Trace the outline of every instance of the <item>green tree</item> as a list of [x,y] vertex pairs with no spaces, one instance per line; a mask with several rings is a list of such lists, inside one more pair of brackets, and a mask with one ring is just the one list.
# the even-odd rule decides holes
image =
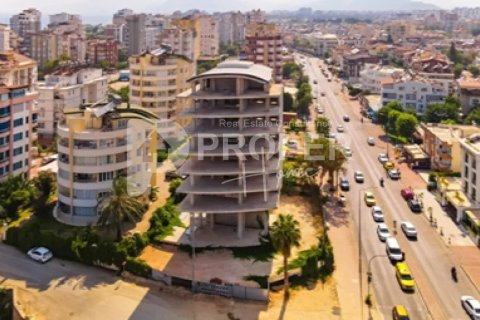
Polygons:
[[114,228],[116,232],[116,237],[117,241],[120,241],[122,237],[122,229],[124,221],[133,222],[140,218],[144,212],[144,206],[142,202],[128,193],[128,182],[126,177],[118,177],[113,182],[111,195],[102,201],[99,206],[101,215],[98,221],[98,225]]
[[29,181],[19,174],[15,176],[10,176],[4,181],[0,183],[0,194],[2,195],[0,198],[0,205],[4,208],[6,216],[11,218],[16,217],[20,208],[30,205],[35,193],[35,189],[30,181]]
[[282,68],[282,73],[284,78],[294,79],[301,75],[301,69],[299,65],[293,62],[289,62],[285,64],[284,64]]
[[460,62],[459,59],[459,54],[457,50],[454,42],[451,42],[450,49],[449,47],[448,55],[449,59],[455,63],[456,64]]
[[396,122],[399,117],[404,113],[396,110],[390,110],[390,112],[388,114],[388,119],[386,127],[389,132],[394,132],[396,129]]
[[55,194],[56,188],[56,175],[49,171],[41,171],[36,178],[32,180],[33,185],[35,188],[35,198],[33,201],[33,208],[34,214],[40,216],[44,216],[50,213],[49,206],[51,196]]
[[285,296],[289,295],[288,261],[288,260],[291,255],[291,248],[300,246],[301,234],[298,221],[296,221],[292,215],[288,214],[286,215],[280,214],[270,229],[270,236],[274,247],[277,251],[282,253],[283,257],[284,281],[284,288]]
[[459,108],[461,103],[460,102],[459,98],[451,94],[445,98],[445,103],[447,104],[451,104],[457,106],[457,108]]
[[476,107],[470,111],[465,120],[465,124],[471,124],[475,123],[476,124],[480,124],[480,107]]
[[437,103],[428,106],[424,115],[423,116],[423,121],[430,123],[439,123],[445,120],[452,120],[458,123],[459,117],[459,110],[457,106],[452,104],[444,103]]
[[293,111],[294,109],[294,100],[291,94],[287,92],[284,92],[283,95],[283,97],[284,111]]
[[333,187],[335,188],[335,174],[342,170],[344,165],[347,160],[342,147],[330,139],[321,137],[317,139],[312,142],[306,140],[307,146],[309,149],[309,155],[307,156],[315,157],[315,160],[311,160],[311,164],[321,169],[321,182],[327,173],[330,179],[333,183]]
[[392,110],[395,111],[403,112],[403,106],[397,101],[392,101],[386,105],[381,108],[377,113],[377,122],[382,125],[387,125],[387,124],[389,120],[389,114]]
[[328,137],[329,134],[331,129],[331,125],[329,119],[325,117],[319,117],[315,119],[315,129],[317,133],[321,136],[326,137]]
[[462,64],[458,63],[456,64],[455,64],[454,68],[454,72],[455,78],[459,78],[461,75],[464,69],[464,66]]
[[480,74],[480,68],[477,66],[473,64],[472,63],[469,67],[469,71],[471,72],[474,77],[478,77]]
[[129,100],[129,88],[130,87],[126,86],[124,87],[123,87],[118,90],[113,90],[112,89],[113,93],[117,94],[121,97],[123,102],[128,102]]
[[402,113],[397,118],[395,124],[395,129],[398,134],[402,136],[407,138],[412,136],[415,131],[418,124],[418,120],[415,116],[410,114]]

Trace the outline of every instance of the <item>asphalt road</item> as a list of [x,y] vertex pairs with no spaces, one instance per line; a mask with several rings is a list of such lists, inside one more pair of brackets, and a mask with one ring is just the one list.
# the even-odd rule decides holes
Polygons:
[[[377,158],[378,153],[385,152],[385,144],[375,137],[377,144],[373,148],[367,145],[368,135],[365,131],[366,126],[374,125],[367,121],[362,125],[358,110],[352,110],[340,97],[341,84],[334,81],[328,82],[321,72],[319,67],[320,59],[308,58],[306,65],[306,73],[312,81],[316,80],[318,84],[311,84],[318,97],[318,101],[325,110],[325,115],[331,120],[333,132],[338,124],[345,126],[345,133],[336,133],[339,143],[349,145],[353,151],[353,157],[348,161],[346,174],[352,187],[347,196],[349,210],[362,240],[362,275],[367,273],[369,259],[378,255],[371,262],[373,277],[372,287],[377,307],[387,320],[391,317],[391,310],[394,305],[401,304],[406,306],[412,319],[468,319],[460,304],[460,296],[467,294],[475,296],[477,291],[463,274],[459,274],[459,282],[455,283],[451,280],[450,269],[455,263],[449,250],[422,215],[413,214],[400,196],[400,190],[406,186],[400,181],[389,180]],[[406,260],[416,281],[418,289],[413,294],[402,292],[396,279],[393,265],[385,258],[385,246],[378,238],[376,232],[377,223],[373,221],[370,209],[363,203],[363,193],[365,189],[373,192],[386,217],[386,222],[393,233],[393,221],[410,221],[416,226],[419,236],[417,241],[408,241],[399,228],[396,237],[406,255]],[[365,176],[365,183],[360,185],[355,183],[353,176],[354,170],[361,170]],[[385,182],[385,188],[379,187],[379,179],[383,175]],[[348,113],[351,122],[344,122],[341,117]],[[320,96],[320,92],[325,92],[325,97]],[[364,281],[364,293],[367,285]],[[357,273],[359,268],[354,268]]]

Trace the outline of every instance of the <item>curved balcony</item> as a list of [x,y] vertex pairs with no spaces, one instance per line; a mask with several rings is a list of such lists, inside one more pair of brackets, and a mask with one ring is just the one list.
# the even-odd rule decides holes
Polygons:
[[[268,175],[264,181],[262,172],[258,174],[254,174],[246,177],[244,182],[242,177],[240,176],[236,178],[228,180],[218,177],[214,178],[210,177],[202,177],[200,176],[187,178],[177,190],[177,192],[191,194],[226,194],[249,193],[253,193],[267,191],[279,191],[281,179],[278,179],[277,174]],[[195,183],[192,185],[192,180]],[[239,181],[242,183],[239,185]]]
[[69,225],[83,227],[81,226],[95,225],[97,222],[99,217],[98,215],[94,216],[82,216],[74,215],[62,212],[58,206],[56,206],[53,213],[54,217],[60,222]]
[[271,141],[259,140],[255,142],[246,142],[246,144],[240,147],[229,145],[225,143],[225,146],[220,140],[219,145],[212,149],[208,144],[201,148],[187,144],[181,148],[178,152],[179,155],[186,156],[190,155],[199,157],[220,156],[234,156],[261,155],[265,155],[274,154],[278,153],[281,145],[278,141]]
[[235,108],[222,106],[204,106],[196,108],[192,107],[185,111],[181,113],[181,116],[194,118],[200,119],[205,118],[209,119],[216,118],[238,118],[242,117],[246,118],[250,117],[254,118],[259,117],[279,117],[281,114],[281,108],[277,106],[265,107],[267,106],[247,106],[244,111],[240,111],[238,107]]
[[203,161],[197,160],[191,158],[187,160],[185,164],[178,169],[178,172],[183,175],[233,175],[263,173],[261,172],[270,173],[275,173],[279,172],[281,162],[278,155],[266,160],[264,165],[261,160],[248,159],[244,162],[244,166],[240,165],[240,161],[209,161],[208,159]]
[[278,134],[280,133],[281,126],[278,123],[270,121],[254,121],[251,123],[245,122],[244,129],[240,130],[238,122],[230,122],[226,121],[224,125],[220,124],[212,125],[205,123],[197,125],[194,123],[185,128],[186,133],[192,136],[207,136],[211,135],[220,136],[224,135],[226,136],[230,135],[253,136],[258,136],[262,135],[266,136]]
[[[81,132],[74,132],[74,139],[83,140],[90,140],[109,139],[125,137],[128,135],[128,128],[124,128],[112,129],[106,128],[98,129],[86,128]],[[69,138],[69,130],[68,126],[64,125],[58,125],[57,130],[57,134],[62,138]]]
[[179,204],[179,211],[183,212],[204,213],[214,213],[218,214],[225,213],[253,212],[264,211],[275,209],[278,205],[279,196],[279,192],[268,192],[266,202],[264,198],[264,193],[257,193],[249,195],[243,199],[242,203],[240,203],[237,197],[230,197],[207,195],[194,195],[190,194]]

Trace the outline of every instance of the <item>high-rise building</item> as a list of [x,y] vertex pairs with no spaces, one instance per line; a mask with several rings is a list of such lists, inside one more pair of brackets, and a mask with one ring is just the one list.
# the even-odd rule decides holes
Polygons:
[[35,61],[25,56],[10,51],[5,53],[0,53],[0,180],[4,179],[11,174],[28,174],[31,164],[31,152],[33,144],[37,137],[36,128],[37,117],[36,100],[38,95],[36,86],[37,76],[37,66]]
[[188,194],[179,206],[180,212],[191,212],[191,223],[190,230],[197,230],[199,239],[204,234],[215,233],[214,228],[224,228],[241,239],[247,230],[255,232],[268,232],[268,211],[277,208],[281,183],[280,173],[281,167],[281,136],[283,104],[283,85],[274,83],[271,68],[248,61],[227,61],[220,63],[217,67],[190,79],[191,89],[185,96],[193,100],[191,107],[183,115],[192,119],[192,123],[186,130],[191,138],[190,145],[178,151],[179,155],[190,155],[185,164],[179,168],[179,173],[190,175],[176,191]]
[[11,30],[8,25],[4,24],[0,24],[0,53],[6,52],[6,51],[10,50],[10,36]]
[[110,194],[113,180],[118,177],[126,177],[129,184],[129,195],[147,195],[150,187],[156,185],[156,136],[155,115],[143,109],[126,105],[119,105],[112,101],[107,104],[94,105],[85,105],[65,111],[65,121],[58,125],[58,171],[57,175],[58,191],[58,202],[53,214],[57,220],[66,224],[78,226],[86,226],[96,223],[100,214],[99,205],[103,199]]
[[34,8],[30,8],[22,11],[20,14],[15,15],[10,18],[10,27],[19,37],[20,42],[19,46],[20,52],[27,54],[30,47],[30,33],[40,32],[41,28],[41,12]]
[[256,10],[252,10],[246,13],[246,21],[247,25],[252,24],[265,23],[266,21],[266,12],[259,9]]
[[[177,100],[177,95],[183,92],[189,88],[187,80],[194,75],[193,65],[189,59],[172,53],[171,48],[164,46],[159,49],[151,51],[146,51],[139,55],[134,55],[129,58],[130,73],[130,83],[129,100],[131,104],[141,106],[157,115],[159,119],[159,125],[158,132],[161,137],[165,139],[178,137],[178,129],[187,125],[186,119],[177,118],[188,101],[181,100]],[[159,139],[160,147],[163,147],[163,141]]]
[[274,80],[278,82],[282,81],[283,53],[283,38],[276,25],[271,23],[259,23],[248,25],[247,29],[245,53],[247,60],[270,67],[274,72]]
[[246,19],[245,15],[240,12],[227,12],[229,13],[224,13],[219,16],[219,37],[220,43],[227,44],[232,43],[236,43],[241,42],[245,40],[245,35]]
[[129,56],[138,54],[146,49],[146,37],[145,30],[146,26],[145,21],[145,14],[134,14],[126,17],[126,45],[127,53]]
[[218,57],[219,53],[219,26],[218,22],[214,17],[210,16],[201,16],[197,19],[199,19],[200,56],[204,59],[209,59]]
[[47,61],[57,59],[62,55],[67,53],[63,51],[62,40],[60,35],[57,35],[52,32],[47,30],[42,31],[30,34],[30,43],[29,54],[33,59],[37,61],[39,67],[43,67]]
[[108,78],[102,75],[102,69],[85,68],[73,66],[65,66],[46,76],[44,82],[40,84],[38,89],[39,93],[38,106],[38,131],[40,138],[48,140],[54,137],[56,133],[58,123],[64,120],[64,110],[79,106],[86,103],[95,103],[106,99],[108,88]]
[[121,25],[126,23],[126,17],[129,16],[134,15],[134,11],[130,9],[120,9],[122,10],[118,10],[113,16],[112,23],[114,25]]
[[195,62],[198,57],[199,49],[196,45],[195,36],[196,34],[194,29],[188,28],[174,27],[163,29],[159,36],[158,43],[161,44],[165,44],[169,45],[174,53],[184,56],[191,60]]
[[119,54],[119,49],[118,44],[116,40],[107,38],[108,39],[93,39],[87,41],[87,59],[88,63],[97,64],[101,63],[102,61],[106,62],[108,66],[116,66],[118,62]]

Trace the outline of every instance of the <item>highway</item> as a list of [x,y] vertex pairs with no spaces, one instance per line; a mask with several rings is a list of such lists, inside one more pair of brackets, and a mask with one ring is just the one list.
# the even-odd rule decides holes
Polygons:
[[[329,83],[319,68],[320,59],[310,57],[300,61],[305,62],[305,73],[310,77],[314,95],[318,96],[318,102],[324,108],[326,117],[330,119],[332,126],[332,133],[336,131],[337,124],[343,124],[346,133],[336,133],[338,142],[351,147],[353,156],[346,165],[347,173],[351,188],[347,196],[348,208],[362,243],[361,251],[363,262],[359,268],[355,268],[355,272],[359,272],[360,267],[363,275],[367,273],[367,261],[376,256],[371,262],[373,278],[372,287],[376,306],[386,319],[391,319],[391,308],[397,304],[405,305],[412,319],[468,319],[460,304],[460,296],[466,294],[475,296],[477,292],[462,273],[458,283],[453,282],[450,275],[450,269],[455,263],[448,248],[432,228],[423,215],[412,213],[400,195],[400,190],[408,186],[403,181],[393,181],[388,179],[383,168],[377,159],[378,154],[385,151],[385,144],[375,137],[376,144],[373,148],[367,145],[368,134],[365,129],[372,124],[368,121],[361,123],[358,109],[353,110],[342,98],[341,84],[335,81]],[[415,226],[419,234],[417,242],[406,239],[399,227],[396,237],[406,255],[406,261],[416,281],[417,289],[414,293],[403,293],[396,279],[394,267],[385,256],[385,245],[378,239],[376,231],[377,223],[373,221],[369,208],[364,204],[363,193],[367,189],[375,194],[377,202],[382,208],[391,233],[393,234],[393,221],[411,221]],[[365,176],[365,182],[360,185],[354,182],[353,175],[354,170],[361,170]],[[378,179],[383,176],[385,181],[385,188],[380,188]],[[346,114],[350,116],[351,122],[344,122],[342,118]],[[363,281],[363,296],[366,296],[367,282]],[[321,96],[319,92],[324,92],[326,96]],[[315,79],[317,84],[312,83]]]

